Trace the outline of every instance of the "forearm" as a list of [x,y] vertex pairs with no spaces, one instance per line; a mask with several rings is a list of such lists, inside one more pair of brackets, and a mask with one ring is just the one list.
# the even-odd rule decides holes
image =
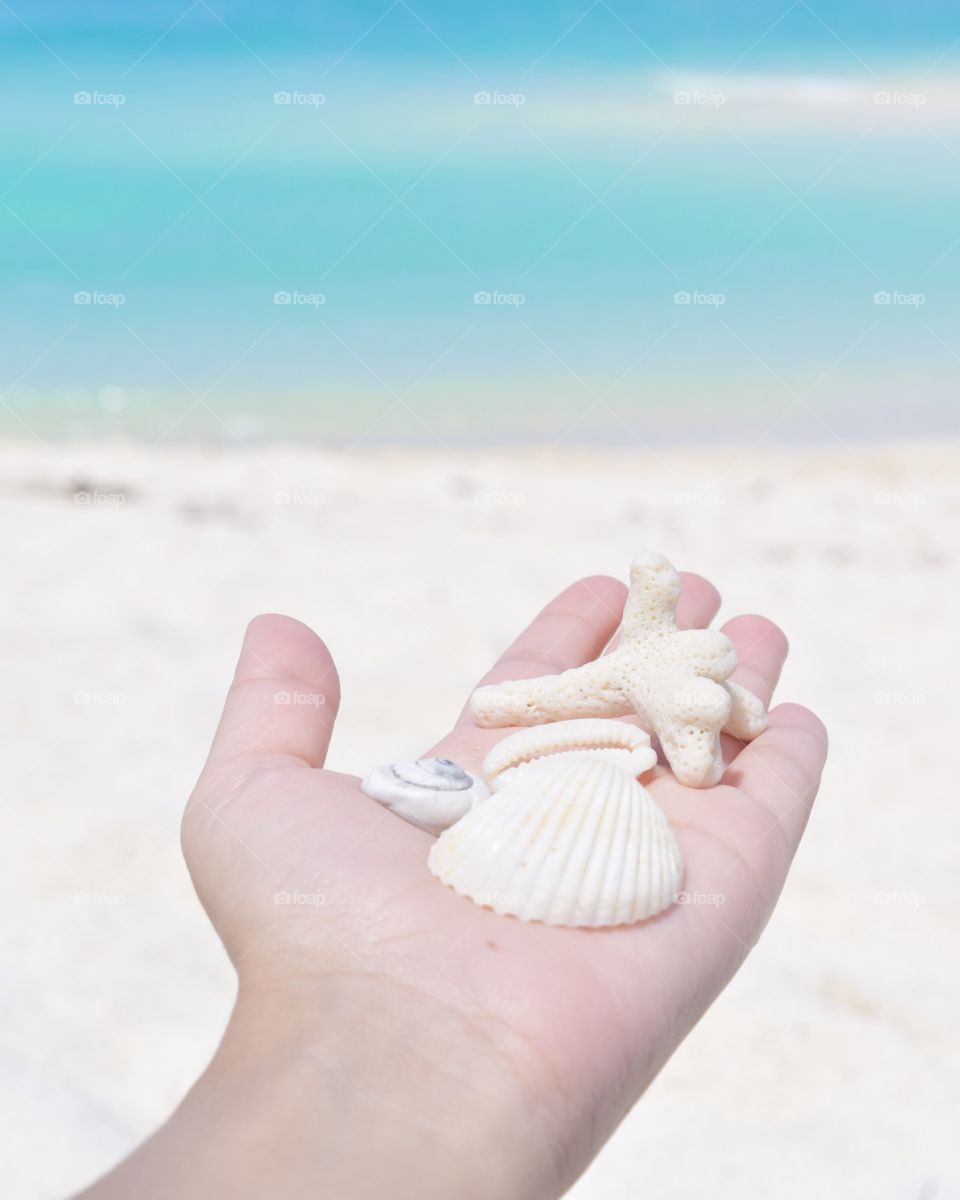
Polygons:
[[383,982],[350,976],[296,1000],[265,991],[241,995],[222,1043],[210,1065],[169,1121],[127,1160],[83,1194],[81,1200],[159,1199],[203,1200],[222,1195],[237,1200],[295,1200],[323,1196],[362,1200],[385,1195],[456,1198],[507,1196],[518,1199],[558,1195],[554,1167],[531,1133],[530,1097],[501,1054],[463,1021],[459,1025],[418,994],[386,995]]

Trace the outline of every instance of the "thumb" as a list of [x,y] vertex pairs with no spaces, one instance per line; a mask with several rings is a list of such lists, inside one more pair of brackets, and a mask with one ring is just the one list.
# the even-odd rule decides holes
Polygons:
[[247,627],[236,670],[200,781],[222,774],[234,766],[244,769],[260,766],[293,765],[323,767],[339,705],[340,689],[336,668],[325,644],[309,627],[290,617],[267,613],[254,618]]

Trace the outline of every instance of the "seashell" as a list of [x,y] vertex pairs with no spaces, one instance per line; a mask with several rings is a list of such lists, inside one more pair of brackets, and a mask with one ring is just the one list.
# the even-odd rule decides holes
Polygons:
[[442,832],[469,812],[474,805],[489,796],[489,790],[483,780],[473,776],[451,760],[439,757],[377,767],[362,780],[361,789],[367,795],[381,803],[408,822],[435,835]]
[[585,755],[613,763],[635,779],[656,765],[657,757],[647,732],[625,722],[598,718],[567,720],[521,729],[496,745],[488,754],[483,763],[483,774],[494,791],[498,790],[520,770],[543,760]]
[[497,913],[553,925],[588,927],[625,925],[650,917],[673,904],[683,881],[682,857],[666,818],[645,788],[612,763],[597,758],[577,757],[518,772],[486,802],[471,811],[439,837],[431,848],[427,862],[432,873],[459,893]]

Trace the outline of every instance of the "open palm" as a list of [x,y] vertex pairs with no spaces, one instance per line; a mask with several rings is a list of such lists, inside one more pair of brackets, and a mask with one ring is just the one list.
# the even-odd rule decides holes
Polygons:
[[[432,838],[362,795],[357,778],[322,770],[340,697],[335,669],[324,644],[306,627],[288,618],[266,615],[251,622],[211,754],[184,817],[184,850],[197,890],[239,972],[240,981],[267,977],[304,996],[327,973],[349,976],[376,995],[393,994],[430,1012],[431,1036],[478,1039],[507,1079],[519,1079],[542,1110],[542,1132],[557,1160],[558,1187],[577,1175],[740,964],[770,916],[807,818],[824,762],[827,737],[817,717],[797,705],[773,709],[768,730],[747,747],[730,740],[722,785],[701,791],[680,786],[664,766],[644,780],[675,831],[687,867],[683,902],[641,925],[611,929],[576,930],[525,923],[481,909],[438,883],[425,866]],[[618,627],[626,590],[617,580],[599,576],[574,584],[547,606],[494,667],[484,682],[544,674],[585,663],[603,652]],[[787,651],[784,635],[766,618],[743,615],[724,626],[740,657],[735,678],[769,702]],[[475,772],[489,748],[509,731],[477,728],[466,712],[451,732],[426,753],[446,755]],[[720,607],[717,591],[699,576],[683,575],[678,620],[681,627],[706,627]]]

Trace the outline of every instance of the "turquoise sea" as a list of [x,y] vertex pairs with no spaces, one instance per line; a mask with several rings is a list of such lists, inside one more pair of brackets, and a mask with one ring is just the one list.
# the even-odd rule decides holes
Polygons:
[[593,441],[743,439],[841,441],[955,431],[960,342],[960,16],[943,6],[762,4],[590,5],[323,4],[117,3],[22,3],[0,8],[0,431],[30,437],[133,434],[153,440],[301,438],[342,442]]

